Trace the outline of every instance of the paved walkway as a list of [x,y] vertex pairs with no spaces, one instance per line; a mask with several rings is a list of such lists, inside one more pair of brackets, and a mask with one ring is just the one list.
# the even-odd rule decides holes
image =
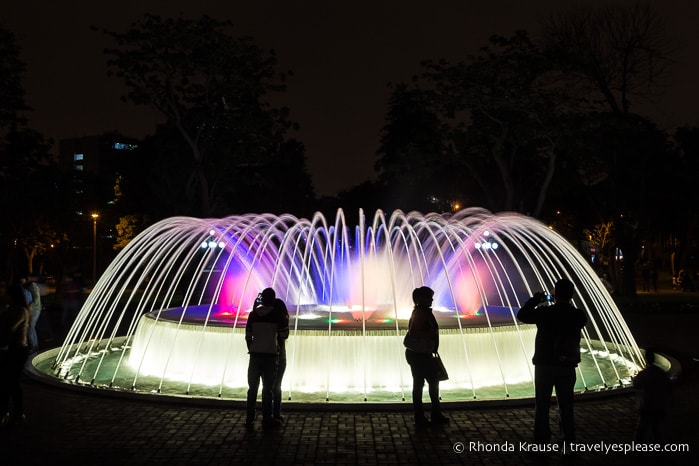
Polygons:
[[[541,457],[522,451],[520,443],[530,441],[532,433],[533,404],[524,406],[447,408],[445,412],[453,421],[444,427],[415,428],[408,410],[347,410],[286,408],[284,426],[277,431],[246,430],[244,426],[245,411],[240,408],[200,406],[116,398],[99,394],[86,394],[52,386],[28,379],[24,383],[28,419],[22,429],[0,431],[0,465],[97,465],[158,464],[179,465],[202,464],[273,464],[284,465],[349,464],[380,465],[401,464],[595,464],[603,465],[648,464],[681,465],[697,464],[699,448],[699,363],[692,358],[699,356],[699,339],[694,336],[699,323],[699,311],[679,311],[673,314],[643,313],[624,316],[640,345],[659,345],[663,351],[679,359],[683,366],[683,373],[676,387],[667,428],[667,441],[674,445],[687,444],[691,452],[677,453],[639,453],[635,454],[586,452],[571,458],[557,454]],[[606,448],[631,444],[636,418],[634,393],[582,400],[575,403],[578,441],[588,447]]]

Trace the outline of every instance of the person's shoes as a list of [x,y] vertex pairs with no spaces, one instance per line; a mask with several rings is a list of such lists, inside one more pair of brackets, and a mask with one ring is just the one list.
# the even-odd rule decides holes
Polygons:
[[254,418],[246,418],[245,425],[246,429],[253,429],[254,427]]
[[415,419],[415,425],[418,426],[426,426],[430,425],[430,420],[426,417],[424,415],[422,416],[416,416]]
[[279,420],[271,416],[264,419],[263,419],[262,423],[262,427],[265,429],[271,429],[278,428],[282,426],[282,422]]
[[449,418],[440,413],[438,414],[432,415],[431,422],[434,424],[447,424],[451,421],[450,420]]
[[280,414],[272,416],[275,417],[273,418],[281,422],[283,422],[285,418]]

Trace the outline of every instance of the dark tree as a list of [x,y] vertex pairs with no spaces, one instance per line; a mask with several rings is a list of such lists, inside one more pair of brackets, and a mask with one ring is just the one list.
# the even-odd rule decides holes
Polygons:
[[374,208],[382,207],[387,210],[399,208],[404,210],[415,209],[431,209],[430,198],[442,198],[446,199],[464,197],[454,192],[459,183],[459,176],[453,171],[454,165],[443,145],[445,138],[443,134],[443,125],[434,109],[434,98],[430,93],[417,89],[410,89],[404,84],[395,85],[388,104],[389,108],[386,118],[387,122],[382,131],[382,135],[375,169],[378,173],[378,184],[366,183],[352,191],[344,193],[345,197],[381,197],[381,203]]
[[29,109],[24,100],[25,92],[21,82],[21,79],[26,67],[19,57],[19,50],[13,34],[5,29],[0,25],[0,137],[5,138],[9,132],[26,123],[26,118],[22,117],[22,112]]
[[[116,42],[118,48],[107,50],[110,71],[122,79],[130,90],[125,100],[155,108],[167,118],[162,132],[178,135],[177,140],[166,143],[174,150],[171,159],[158,159],[160,168],[171,163],[171,169],[187,174],[187,179],[179,186],[186,200],[183,206],[191,212],[206,216],[225,213],[229,209],[245,209],[238,201],[240,193],[256,188],[254,168],[262,165],[287,164],[284,135],[294,125],[288,120],[288,109],[272,107],[267,99],[270,93],[284,90],[285,74],[276,71],[276,58],[273,52],[265,52],[257,47],[249,37],[235,37],[231,35],[232,25],[229,21],[218,21],[205,16],[195,21],[184,19],[165,19],[147,14],[143,19],[134,23],[128,31],[121,33],[106,31]],[[291,157],[298,163],[304,163],[297,153]],[[308,190],[309,183],[303,182],[301,186]],[[156,155],[168,156],[161,150]]]
[[591,99],[590,104],[599,108],[600,104],[613,113],[629,113],[633,97],[651,98],[663,87],[662,80],[671,64],[674,47],[668,39],[661,18],[647,3],[638,2],[631,6],[615,5],[596,7],[576,7],[552,16],[545,22],[542,40],[543,46],[549,56],[565,71],[565,75],[572,86],[580,86],[583,93]]
[[57,237],[49,220],[57,211],[53,202],[56,198],[51,191],[52,186],[44,175],[52,163],[49,154],[49,143],[37,132],[27,127],[26,113],[30,110],[24,99],[25,93],[20,80],[26,67],[19,57],[19,50],[11,33],[0,27],[0,208],[4,216],[0,224],[0,253],[3,269],[0,274],[10,277],[17,273],[18,264],[22,264],[20,274],[33,271],[34,259],[44,252],[48,236]]
[[618,276],[617,291],[624,294],[635,294],[635,268],[643,243],[660,231],[658,220],[667,215],[666,206],[660,201],[669,187],[666,178],[667,169],[672,159],[667,134],[657,128],[653,122],[633,114],[624,115],[609,112],[588,114],[578,120],[578,128],[573,138],[565,142],[566,158],[571,165],[570,178],[561,180],[568,192],[570,205],[574,205],[577,211],[586,214],[583,221],[590,225],[613,222],[612,247],[620,248],[624,255],[623,270],[611,271],[613,276]]
[[661,193],[660,202],[665,215],[658,219],[659,224],[666,227],[666,243],[670,253],[674,253],[674,272],[689,265],[697,269],[696,259],[692,261],[699,251],[694,240],[699,230],[699,214],[694,206],[699,205],[699,192],[697,188],[696,179],[699,172],[699,127],[680,127],[674,134],[676,149],[663,174],[663,183],[667,188]]
[[484,206],[493,210],[517,210],[538,216],[544,208],[548,191],[559,164],[557,146],[560,133],[565,130],[568,96],[560,87],[547,59],[524,31],[520,31],[510,38],[492,36],[489,45],[466,61],[454,64],[443,61],[426,63],[423,79],[434,93],[440,118],[446,125],[444,145],[449,148],[460,169],[452,172],[462,175],[461,182],[478,188],[485,202]]

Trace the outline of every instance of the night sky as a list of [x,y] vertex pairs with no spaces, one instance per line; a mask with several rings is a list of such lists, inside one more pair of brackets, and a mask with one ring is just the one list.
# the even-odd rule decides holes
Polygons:
[[[151,133],[160,117],[153,111],[119,101],[125,90],[118,79],[107,77],[103,49],[113,45],[107,36],[89,29],[93,26],[121,32],[145,13],[196,18],[204,14],[220,20],[231,19],[239,35],[250,35],[261,48],[276,50],[280,69],[293,71],[287,90],[279,102],[291,108],[291,118],[302,126],[294,136],[304,142],[309,166],[318,195],[331,195],[371,178],[389,94],[387,82],[407,82],[419,69],[419,62],[425,58],[459,60],[483,47],[491,34],[509,35],[519,28],[536,34],[539,21],[569,2],[558,0],[450,0],[426,1],[234,0],[124,0],[109,3],[92,0],[35,1],[3,2],[0,22],[16,36],[23,60],[28,66],[24,81],[28,103],[34,110],[30,116],[31,126],[54,140],[100,134],[108,130],[139,138]],[[668,77],[666,93],[655,102],[631,107],[638,112],[650,116],[663,128],[670,129],[682,125],[699,126],[699,25],[699,8],[695,0],[664,0],[651,2],[665,22],[669,38],[679,46],[674,73]],[[584,5],[615,3],[602,0],[581,0]]]

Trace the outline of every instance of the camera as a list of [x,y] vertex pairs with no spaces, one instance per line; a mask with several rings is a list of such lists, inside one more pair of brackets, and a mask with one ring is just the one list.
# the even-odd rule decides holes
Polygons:
[[255,304],[258,306],[262,305],[262,293],[259,293],[257,296],[256,301],[255,299]]
[[553,302],[554,298],[554,296],[550,294],[544,294],[544,296],[543,298],[545,302]]

